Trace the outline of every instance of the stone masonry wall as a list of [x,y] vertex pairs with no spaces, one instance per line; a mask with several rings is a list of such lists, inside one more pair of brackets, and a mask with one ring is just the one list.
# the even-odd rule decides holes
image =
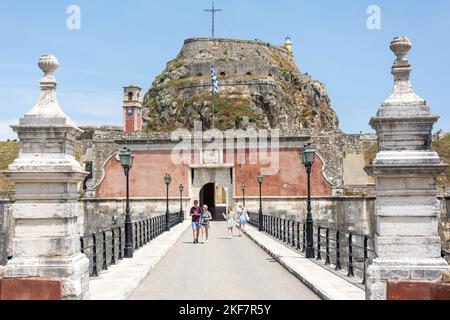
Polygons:
[[14,222],[12,217],[11,206],[11,202],[7,201],[0,200],[0,266],[5,265],[7,261],[7,257],[12,255],[12,233]]
[[[84,211],[84,215],[79,224],[80,234],[89,234],[111,228],[113,226],[123,225],[125,220],[125,201],[122,199],[89,199],[81,202]],[[141,199],[139,200],[130,200],[130,213],[133,222],[147,219],[165,214],[166,210],[166,199]],[[169,199],[169,207],[170,213],[180,212],[180,203],[179,199]],[[189,207],[189,203],[188,199],[183,199],[183,210],[186,211]]]
[[439,232],[441,236],[442,242],[442,248],[448,250],[446,251],[450,251],[450,196],[447,196],[443,198],[440,198],[440,205],[441,211],[440,209],[439,226]]
[[[346,232],[350,231],[361,234],[367,234],[372,235],[374,232],[374,225],[373,216],[375,199],[372,197],[362,198],[364,197],[316,197],[312,199],[312,208],[314,223],[318,226],[331,228]],[[263,199],[263,213],[283,218],[302,222],[306,219],[307,205],[307,197],[297,198]],[[250,212],[258,212],[259,206],[259,199],[253,198],[251,199],[246,199],[246,206]],[[236,199],[241,203],[241,198]]]

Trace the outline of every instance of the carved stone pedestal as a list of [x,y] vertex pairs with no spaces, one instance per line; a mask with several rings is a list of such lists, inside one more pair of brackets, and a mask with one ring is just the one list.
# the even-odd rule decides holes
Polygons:
[[4,278],[24,278],[31,277],[54,278],[61,280],[61,295],[63,299],[89,299],[89,262],[85,255],[80,252],[80,238],[77,233],[78,203],[80,184],[87,174],[74,157],[74,148],[77,135],[80,131],[59,107],[56,97],[56,81],[52,74],[59,64],[54,56],[44,55],[39,62],[39,67],[46,73],[40,82],[41,88],[41,95],[35,107],[20,120],[19,125],[11,127],[18,133],[20,144],[20,155],[4,174],[16,184],[15,201],[13,208],[15,226],[13,244],[13,259],[9,261],[5,269]]
[[411,42],[405,36],[392,40],[391,49],[398,56],[391,70],[395,80],[393,93],[382,105],[376,117],[371,119],[370,125],[377,131],[379,143],[379,151],[373,163],[365,168],[369,175],[377,177],[375,193],[377,197],[375,207],[376,226],[375,243],[378,256],[367,270],[367,299],[386,299],[387,280],[437,280],[448,268],[446,261],[440,258],[441,242],[438,233],[438,208],[436,177],[447,168],[432,149],[432,128],[438,117],[432,115],[427,103],[415,94],[410,83],[411,66],[405,56],[411,47]]

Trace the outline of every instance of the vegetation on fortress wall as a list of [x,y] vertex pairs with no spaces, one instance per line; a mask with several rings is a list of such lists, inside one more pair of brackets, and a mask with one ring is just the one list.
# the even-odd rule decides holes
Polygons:
[[[450,164],[450,134],[447,134],[447,135],[438,140],[433,141],[433,147],[442,159],[448,164]],[[450,168],[448,168],[446,172],[442,174],[438,177],[438,183],[442,186],[450,187]]]
[[[450,164],[450,134],[447,135],[439,139],[435,139],[433,142],[433,149],[438,153],[440,157],[445,163]],[[375,157],[378,151],[378,144],[374,144],[364,151],[364,156],[366,164],[369,164]],[[437,179],[439,186],[444,187],[450,187],[450,168],[448,168],[446,172],[441,174]]]
[[0,198],[11,198],[14,188],[14,184],[8,181],[2,171],[7,170],[8,166],[18,157],[19,153],[19,142],[15,141],[9,141],[5,142],[0,142]]

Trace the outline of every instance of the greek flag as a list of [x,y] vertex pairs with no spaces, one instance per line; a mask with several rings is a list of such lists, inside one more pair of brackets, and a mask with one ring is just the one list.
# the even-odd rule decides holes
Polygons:
[[217,76],[217,74],[214,68],[215,67],[211,67],[211,77],[213,88],[213,90],[214,94],[218,94],[219,88],[219,82]]

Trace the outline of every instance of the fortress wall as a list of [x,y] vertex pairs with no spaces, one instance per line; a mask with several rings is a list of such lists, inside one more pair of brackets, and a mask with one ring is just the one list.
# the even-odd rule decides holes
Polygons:
[[450,251],[450,196],[448,195],[440,199],[440,206],[439,227],[439,231],[442,241],[442,247],[446,249],[448,251]]
[[[279,172],[275,175],[265,175],[262,190],[263,195],[280,197],[293,196],[302,196],[307,195],[307,176],[305,168],[300,159],[300,148],[293,148],[289,149],[281,149],[279,152],[279,161],[278,165],[271,164],[273,168],[279,168]],[[249,164],[249,161],[241,165],[237,164],[237,156],[236,154],[235,167],[236,180],[235,187],[235,194],[241,194],[240,186],[243,181],[246,185],[246,195],[251,196],[259,196],[259,185],[256,178],[259,172],[261,172],[261,165]],[[330,183],[324,177],[322,173],[323,161],[318,157],[313,166],[311,177],[311,190],[313,196],[331,196],[332,192]],[[271,167],[263,165],[262,167]]]
[[[122,197],[115,199],[86,199],[80,202],[84,213],[82,218],[79,223],[80,233],[86,235],[108,229],[113,226],[123,225],[125,220],[125,201]],[[166,198],[158,198],[148,199],[130,199],[130,213],[133,222],[139,221],[166,214]],[[171,198],[169,201],[169,209],[171,213],[180,212],[180,202],[179,198]],[[183,197],[183,210],[186,211],[189,206],[189,199]]]
[[[174,164],[171,159],[171,151],[166,151],[138,151],[132,152],[135,156],[132,168],[130,172],[130,197],[166,197],[166,186],[164,180],[165,173],[171,174],[172,178],[172,182],[169,188],[169,197],[177,197],[179,194],[178,188],[181,183],[187,187],[189,183],[187,166]],[[125,178],[123,169],[119,161],[113,156],[106,164],[104,169],[106,173],[103,181],[97,190],[96,196],[99,198],[106,198],[125,197]]]
[[[375,198],[371,197],[314,197],[312,200],[312,213],[315,224],[323,227],[327,227],[344,231],[351,231],[356,233],[373,235],[375,226],[374,223],[374,210]],[[306,220],[307,206],[307,197],[292,197],[288,198],[263,198],[263,213],[274,216],[302,222]],[[256,196],[255,198],[246,199],[246,207],[253,212],[258,212],[259,208],[259,200]],[[237,200],[241,203],[241,197]]]
[[12,233],[14,222],[12,215],[11,206],[11,202],[2,200],[0,200],[0,266],[5,265],[7,261],[7,257],[12,254]]

